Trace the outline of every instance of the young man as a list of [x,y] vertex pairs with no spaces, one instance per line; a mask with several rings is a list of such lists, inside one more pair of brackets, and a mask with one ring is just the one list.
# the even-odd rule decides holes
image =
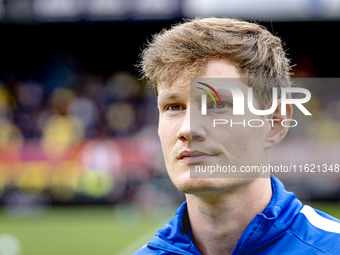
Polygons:
[[[178,189],[186,194],[186,201],[179,207],[174,218],[162,228],[150,242],[134,254],[201,254],[205,255],[240,254],[340,254],[340,222],[327,214],[303,205],[293,194],[285,191],[283,184],[273,176],[264,179],[254,175],[249,178],[245,175],[232,178],[191,178],[192,166],[231,165],[240,170],[242,166],[254,166],[270,164],[271,148],[282,140],[288,132],[288,125],[281,125],[282,121],[290,121],[292,114],[292,106],[286,105],[286,115],[281,112],[280,92],[282,87],[289,87],[290,67],[279,39],[257,24],[231,19],[206,18],[193,20],[177,26],[154,37],[153,42],[143,51],[141,65],[144,75],[153,85],[158,96],[159,120],[159,134],[161,141],[167,170],[171,180]],[[248,87],[252,87],[255,108],[268,109],[272,103],[272,83],[265,81],[270,78],[281,79],[289,82],[273,82],[278,88],[278,97],[276,111],[265,116],[256,116],[246,106],[242,117],[233,115],[233,101],[227,89],[218,89],[219,103],[207,103],[207,115],[201,114],[201,89],[190,89],[190,77],[200,79],[221,78],[241,81],[234,84],[246,99],[249,92]],[[235,124],[255,118],[262,120],[263,125],[256,128],[249,126],[212,125],[211,120],[220,118],[219,116],[233,116]],[[264,79],[263,82],[255,82],[251,79]]]

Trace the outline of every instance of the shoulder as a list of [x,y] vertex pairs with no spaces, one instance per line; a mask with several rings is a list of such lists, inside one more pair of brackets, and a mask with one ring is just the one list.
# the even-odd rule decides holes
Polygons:
[[146,244],[137,251],[132,255],[167,255],[169,254],[170,255],[170,253],[165,252],[161,250],[149,248]]
[[295,218],[292,224],[289,228],[289,230],[299,241],[300,245],[305,246],[312,247],[317,250],[321,251],[325,254],[340,254],[340,221],[337,219],[325,213],[315,209],[307,205],[305,205],[298,214]]

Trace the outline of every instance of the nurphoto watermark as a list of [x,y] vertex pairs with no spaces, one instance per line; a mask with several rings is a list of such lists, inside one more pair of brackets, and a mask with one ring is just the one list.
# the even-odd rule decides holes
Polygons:
[[[317,79],[267,79],[233,78],[195,78],[190,80],[190,137],[194,138],[190,141],[190,151],[197,155],[190,165],[190,173],[192,178],[243,178],[268,177],[272,174],[282,176],[301,176],[311,178],[318,178],[322,176],[340,176],[339,169],[340,161],[333,158],[322,161],[318,160],[312,152],[299,150],[295,143],[297,140],[301,140],[301,144],[307,144],[312,141],[316,144],[326,143],[323,141],[319,141],[313,136],[308,137],[308,133],[315,132],[322,124],[318,119],[323,112],[322,108],[317,109],[319,97],[321,86],[340,86],[340,79],[325,80]],[[265,158],[255,157],[257,151],[263,150],[272,151],[280,151],[281,143],[283,144],[281,151],[287,155],[289,153],[293,154],[292,161],[287,157],[275,158],[274,162],[267,162]],[[269,140],[273,134],[279,134],[281,129],[288,129],[295,137],[282,138],[283,142],[277,144],[275,150],[270,145],[265,139]],[[335,139],[327,142],[333,142],[333,148],[339,148],[340,135],[337,143],[334,147]],[[303,160],[296,160],[300,152]],[[249,155],[248,160],[244,161],[245,156]],[[332,124],[332,119],[327,121]],[[293,144],[290,149],[288,144]],[[310,150],[318,149],[314,147]]]

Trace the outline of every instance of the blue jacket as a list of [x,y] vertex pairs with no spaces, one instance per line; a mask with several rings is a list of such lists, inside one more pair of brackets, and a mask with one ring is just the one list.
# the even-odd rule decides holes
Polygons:
[[[273,195],[269,204],[262,213],[257,215],[249,224],[243,233],[233,251],[232,255],[241,254],[255,254],[253,255],[266,254],[294,255],[313,254],[340,254],[340,221],[332,216],[302,204],[293,193],[286,191],[283,184],[276,177],[271,177]],[[190,226],[188,218],[186,201],[178,209],[174,218],[158,231],[156,235],[150,242],[135,253],[135,255],[152,255],[156,254],[160,255],[181,254],[181,255],[200,254],[190,237]]]

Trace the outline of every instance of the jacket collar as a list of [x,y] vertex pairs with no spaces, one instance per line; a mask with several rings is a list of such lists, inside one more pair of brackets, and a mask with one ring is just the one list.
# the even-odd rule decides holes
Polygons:
[[185,255],[200,254],[200,253],[194,244],[191,239],[190,234],[191,229],[187,209],[187,205],[186,200],[177,210],[174,218],[166,224],[163,228],[159,230],[154,238],[148,243],[148,247],[161,250],[166,251],[177,254]]
[[252,220],[243,233],[234,250],[233,255],[243,253],[245,254],[252,253],[278,238],[287,230],[294,220],[296,216],[300,211],[303,205],[296,197],[294,193],[286,191],[282,182],[273,176],[271,176],[271,181],[273,194],[270,202],[261,214],[259,214]]
[[[236,246],[232,254],[251,253],[257,250],[271,242],[277,238],[288,229],[290,225],[303,206],[293,193],[286,191],[283,184],[276,178],[272,175],[271,182],[273,194],[270,202],[261,214],[258,214],[249,224],[243,233]],[[187,205],[185,201],[177,210],[174,218],[158,231],[156,235],[148,244],[149,248],[157,249],[183,255],[196,254],[200,254],[200,253],[193,243],[190,237],[190,224],[187,211]]]

